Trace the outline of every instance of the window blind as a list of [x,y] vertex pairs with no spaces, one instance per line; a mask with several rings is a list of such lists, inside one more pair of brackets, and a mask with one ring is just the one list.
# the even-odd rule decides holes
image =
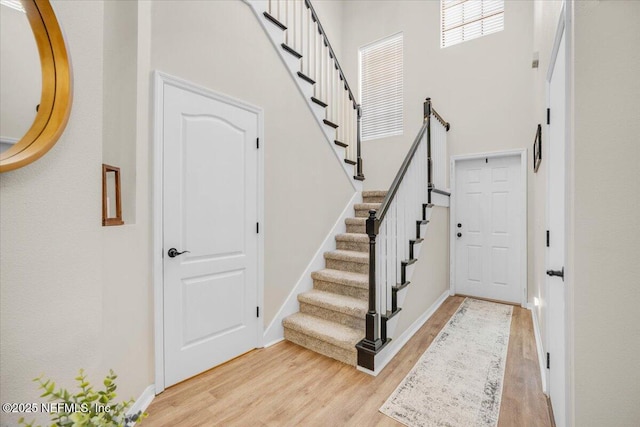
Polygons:
[[360,88],[362,113],[361,128],[363,141],[396,135],[401,135],[403,131],[403,34],[399,33],[372,44],[361,48],[359,52],[360,66]]
[[441,0],[441,47],[446,47],[483,36],[489,34],[504,30],[504,0]]

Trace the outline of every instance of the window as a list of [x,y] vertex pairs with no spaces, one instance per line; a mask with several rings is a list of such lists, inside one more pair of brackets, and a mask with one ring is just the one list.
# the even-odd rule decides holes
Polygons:
[[400,33],[363,47],[359,51],[360,89],[362,111],[362,141],[403,134],[403,35]]
[[441,47],[446,47],[483,36],[489,34],[504,30],[504,0],[441,0]]

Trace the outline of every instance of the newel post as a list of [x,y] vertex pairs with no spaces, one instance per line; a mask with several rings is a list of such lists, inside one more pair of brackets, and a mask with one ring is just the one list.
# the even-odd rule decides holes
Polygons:
[[374,370],[375,355],[383,344],[380,337],[379,325],[380,317],[376,310],[376,273],[375,269],[376,261],[376,237],[378,233],[379,222],[376,217],[376,210],[369,210],[369,216],[366,221],[366,232],[369,237],[369,287],[368,310],[365,320],[366,327],[365,334],[365,338],[356,345],[358,352],[358,365],[370,370]]
[[357,154],[356,175],[355,179],[364,180],[365,178],[363,172],[363,161],[361,155],[361,120],[362,112],[360,104],[356,104],[357,118],[357,142],[356,140],[357,148]]

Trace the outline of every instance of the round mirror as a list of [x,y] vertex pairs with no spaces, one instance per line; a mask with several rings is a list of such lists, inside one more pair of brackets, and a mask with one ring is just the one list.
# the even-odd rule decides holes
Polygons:
[[71,105],[71,74],[65,42],[54,12],[48,0],[0,0],[0,172],[16,169],[37,160],[53,146],[63,131],[68,119]]

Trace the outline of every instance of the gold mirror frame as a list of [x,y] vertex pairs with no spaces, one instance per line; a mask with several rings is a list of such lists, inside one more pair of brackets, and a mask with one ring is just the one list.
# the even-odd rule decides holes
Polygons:
[[42,74],[42,94],[39,108],[34,121],[30,128],[22,138],[12,147],[0,154],[0,172],[10,171],[27,165],[40,158],[53,147],[62,133],[67,123],[72,103],[72,80],[70,64],[64,38],[59,24],[49,0],[21,0],[34,35],[39,52]]

